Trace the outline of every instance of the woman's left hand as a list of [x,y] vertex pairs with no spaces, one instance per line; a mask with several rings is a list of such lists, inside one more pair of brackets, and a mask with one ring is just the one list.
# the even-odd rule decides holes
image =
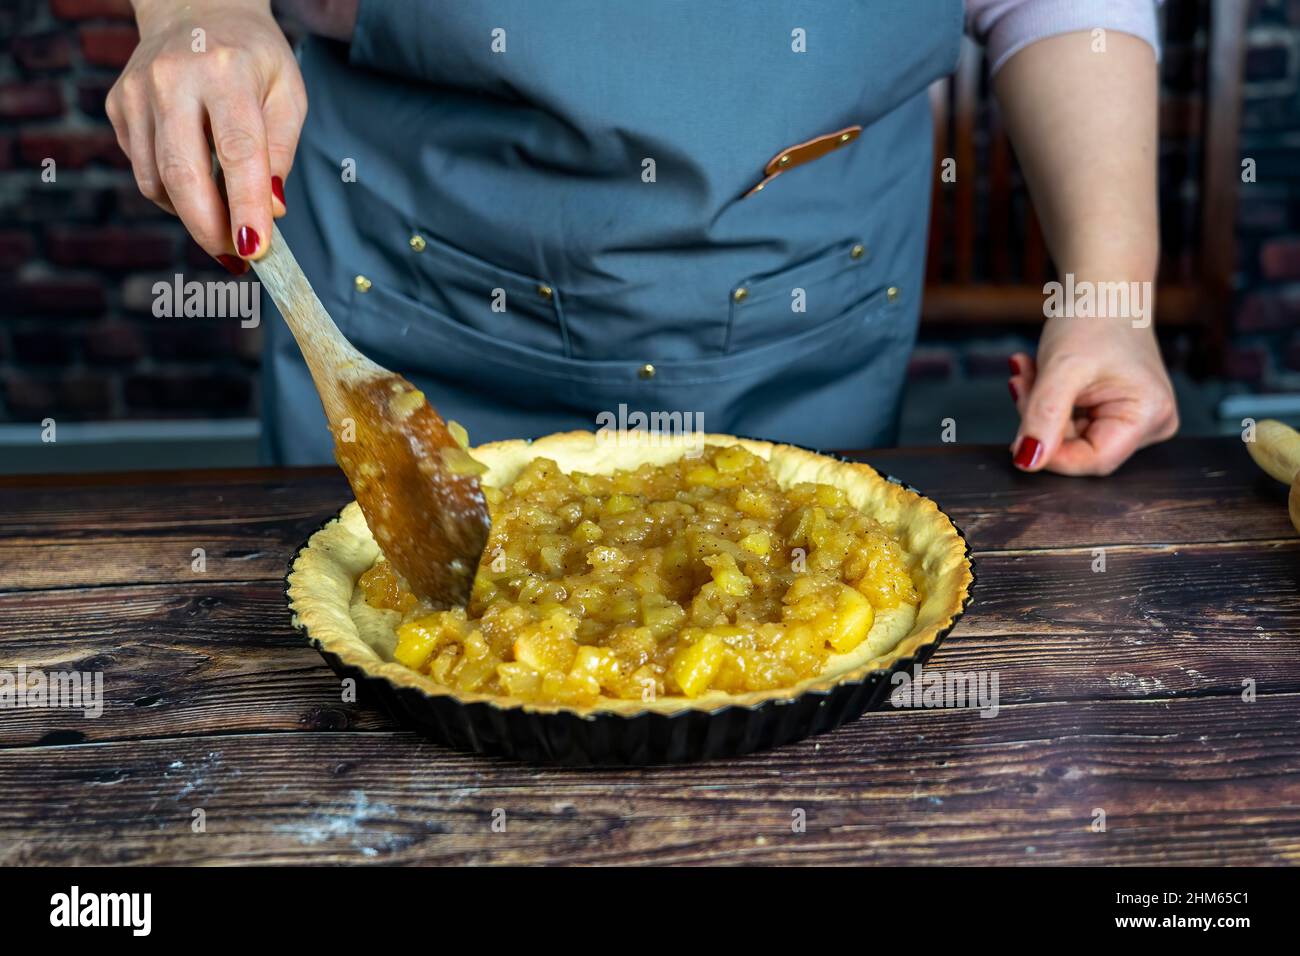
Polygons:
[[1067,475],[1109,475],[1138,449],[1171,438],[1180,426],[1172,384],[1162,361],[1152,326],[1134,328],[1129,320],[1055,316],[1047,320],[1040,341],[1037,360],[1022,352],[1011,356],[1011,392],[1022,421],[1012,448],[1015,466],[1025,471],[1046,470]]

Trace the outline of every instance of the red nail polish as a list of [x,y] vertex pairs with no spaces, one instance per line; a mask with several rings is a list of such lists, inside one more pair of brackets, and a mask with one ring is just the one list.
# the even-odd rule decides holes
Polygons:
[[1030,469],[1037,465],[1042,455],[1042,443],[1034,437],[1026,436],[1023,440],[1015,456],[1014,461],[1015,466],[1022,469]]
[[273,176],[271,180],[271,187],[274,197],[279,201],[281,205],[286,207],[283,185],[283,179],[279,176]]
[[1018,391],[1014,383],[1009,381],[1008,383],[1010,392],[1013,402],[1018,402]]
[[215,257],[220,264],[231,274],[235,276],[242,276],[249,268],[248,264],[241,259],[227,254],[223,254]]
[[236,238],[237,253],[242,257],[247,258],[251,257],[258,251],[260,240],[257,233],[252,227],[244,226],[239,229]]
[[1019,364],[1014,357],[1009,357],[1008,362],[1011,375],[1019,375],[1020,371]]

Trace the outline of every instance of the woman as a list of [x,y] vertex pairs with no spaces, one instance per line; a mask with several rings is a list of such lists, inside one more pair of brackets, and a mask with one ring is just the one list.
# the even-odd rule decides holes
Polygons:
[[[236,273],[267,251],[273,217],[285,216],[284,233],[330,313],[359,348],[413,380],[445,416],[463,421],[477,441],[593,426],[597,414],[621,409],[702,414],[704,427],[821,447],[867,447],[892,441],[919,308],[933,156],[927,87],[955,67],[964,25],[989,43],[998,97],[1058,270],[1078,283],[1151,282],[1157,264],[1155,11],[1152,0],[862,0],[612,4],[593,0],[505,0],[467,5],[435,0],[299,0],[282,5],[309,32],[296,61],[265,0],[134,0],[142,41],[109,97],[109,114],[145,195],[178,214],[202,247]],[[1137,449],[1176,432],[1176,406],[1149,321],[1048,317],[1036,357],[1012,355],[1010,387],[1022,421],[1011,452],[1017,468],[1079,474],[1109,474]],[[282,322],[267,328],[264,430],[270,457],[289,464],[328,461],[331,443],[306,369]],[[228,208],[210,174],[209,139],[224,169]]]

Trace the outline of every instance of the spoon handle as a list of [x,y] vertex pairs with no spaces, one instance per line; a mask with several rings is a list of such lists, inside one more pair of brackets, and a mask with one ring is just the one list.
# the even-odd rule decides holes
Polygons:
[[339,385],[341,381],[373,376],[379,368],[352,346],[342,334],[315,293],[278,227],[273,225],[270,246],[266,254],[251,264],[261,282],[285,319],[305,359],[327,414],[332,421],[343,417],[346,413]]

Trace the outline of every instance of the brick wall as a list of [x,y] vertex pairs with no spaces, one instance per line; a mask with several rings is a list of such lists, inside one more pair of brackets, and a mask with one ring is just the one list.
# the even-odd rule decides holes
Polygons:
[[1257,162],[1258,182],[1242,186],[1237,220],[1239,297],[1234,317],[1230,370],[1236,377],[1257,384],[1263,390],[1300,391],[1300,81],[1300,0],[1252,3],[1250,45],[1247,51],[1241,153]]
[[[29,421],[53,415],[61,420],[243,416],[256,414],[256,377],[261,331],[243,329],[238,319],[154,318],[152,284],[180,272],[189,280],[231,278],[189,239],[178,221],[141,197],[104,113],[104,97],[138,41],[127,0],[6,0],[0,19],[0,151],[0,421]],[[42,162],[54,159],[54,182],[42,182]]]
[[[104,115],[103,98],[137,41],[127,0],[8,0],[0,12],[0,311],[0,421],[28,421],[51,414],[67,419],[256,415],[256,376],[260,334],[228,319],[161,319],[151,316],[152,283],[182,271],[188,279],[228,279],[184,234],[178,223],[141,197]],[[1238,221],[1239,291],[1226,365],[1230,376],[1263,389],[1300,388],[1300,130],[1300,0],[1252,0],[1241,151],[1258,162],[1258,183],[1243,185]],[[955,337],[949,329],[942,339],[925,332],[911,366],[913,376],[933,379],[1005,375],[1007,353],[1033,343],[1020,332]],[[1169,0],[1164,72],[1166,107],[1195,113],[1204,0]],[[41,182],[41,163],[51,157],[58,166],[55,182]],[[1161,200],[1167,215],[1187,198],[1179,194]],[[1171,359],[1179,361],[1187,342],[1170,341]]]

